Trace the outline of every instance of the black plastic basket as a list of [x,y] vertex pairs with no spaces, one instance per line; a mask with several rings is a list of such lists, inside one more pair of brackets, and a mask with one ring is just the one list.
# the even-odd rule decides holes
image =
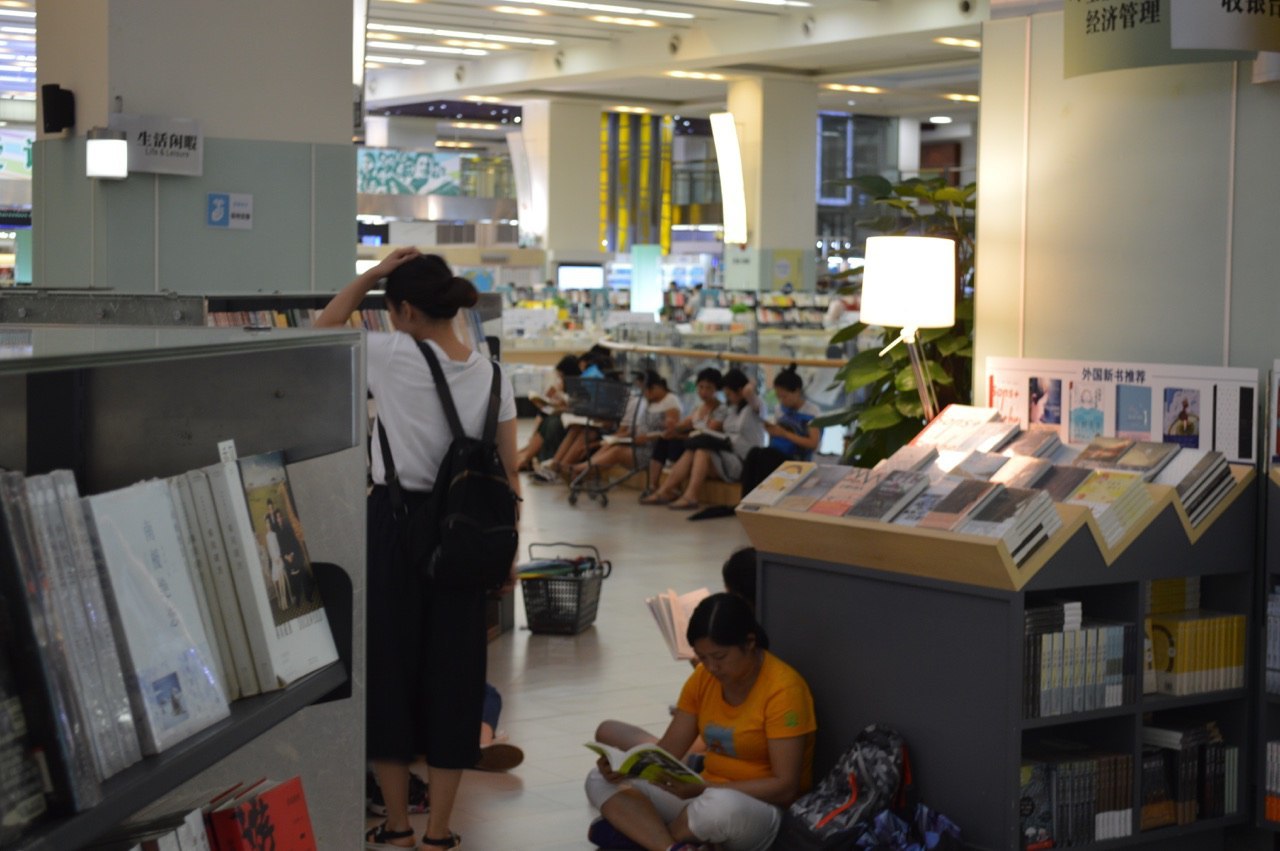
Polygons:
[[554,576],[530,576],[520,578],[528,626],[532,633],[574,635],[587,629],[596,619],[602,583],[611,573],[611,564],[601,559],[595,546],[564,543],[529,544],[530,559],[534,558],[535,548],[565,548],[590,552],[591,556],[582,560],[572,573]]

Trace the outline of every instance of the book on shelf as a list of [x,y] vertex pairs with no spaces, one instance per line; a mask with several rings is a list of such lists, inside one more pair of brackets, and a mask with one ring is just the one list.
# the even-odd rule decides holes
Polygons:
[[1149,614],[1179,612],[1200,608],[1201,598],[1201,577],[1196,576],[1166,578],[1143,581],[1143,592],[1145,604],[1145,611]]
[[228,554],[228,560],[260,690],[264,692],[281,688],[339,658],[311,569],[281,453],[276,451],[205,467]]
[[696,655],[687,640],[686,635],[689,619],[697,605],[712,593],[706,587],[680,594],[671,589],[646,599],[646,603],[674,660],[695,660]]
[[1134,442],[1130,449],[1119,458],[1115,465],[1119,469],[1140,472],[1148,482],[1154,481],[1156,477],[1174,458],[1182,448],[1176,444],[1142,440]]
[[1048,457],[1060,446],[1060,439],[1056,431],[1023,431],[1001,450],[1005,455],[1016,456]]
[[956,530],[962,533],[997,538],[1004,542],[1015,563],[1020,563],[1033,552],[1035,547],[1053,535],[1063,524],[1050,498],[1044,492],[1015,488],[1000,487],[983,505],[968,513]]
[[939,452],[936,446],[920,444],[905,444],[888,457],[875,466],[876,471],[883,474],[895,470],[908,470],[913,471],[924,470],[938,458]]
[[5,647],[12,649],[15,678],[21,694],[25,718],[37,747],[48,759],[52,783],[49,801],[51,809],[66,813],[82,811],[98,804],[102,797],[98,769],[91,741],[91,732],[76,693],[76,684],[69,655],[70,646],[56,617],[50,585],[32,523],[22,473],[0,471],[0,531],[5,535],[0,547],[0,593],[6,608],[0,617]]
[[853,467],[847,469],[843,478],[832,487],[825,496],[815,502],[808,510],[812,513],[828,516],[843,516],[880,481],[881,475],[878,471],[864,468]]
[[43,757],[36,738],[28,726],[22,696],[9,656],[10,651],[9,636],[0,628],[0,764],[5,767],[0,773],[0,845],[5,845],[22,834],[28,827],[38,821],[48,810],[42,766]]
[[1133,817],[1132,756],[1126,753],[1107,752],[1073,741],[1051,739],[1040,742],[1031,748],[1022,764],[1022,787],[1023,849],[1036,849],[1084,845],[1131,835]]
[[[1216,722],[1181,718],[1175,715],[1163,715],[1157,720],[1149,721],[1143,726],[1141,739],[1145,752],[1152,755],[1152,782],[1174,806],[1174,824],[1187,825],[1202,819],[1216,818],[1235,812],[1235,807],[1227,805],[1227,752],[1235,747],[1227,745]],[[1148,777],[1144,771],[1144,799]]]
[[301,779],[296,776],[285,781],[260,783],[231,801],[212,810],[208,816],[208,822],[217,846],[217,851],[260,851],[262,835],[280,837],[281,846],[296,851],[316,851],[317,847]]
[[975,450],[967,453],[956,461],[947,472],[952,475],[987,481],[991,479],[1010,459],[1006,456],[996,453],[982,452]]
[[1198,610],[1151,614],[1148,618],[1152,644],[1152,665],[1155,672],[1155,686],[1158,693],[1182,696],[1244,687],[1246,620],[1244,615]]
[[1108,546],[1113,546],[1125,535],[1152,504],[1151,498],[1145,487],[1143,476],[1137,473],[1105,469],[1095,469],[1071,494],[1064,502],[1073,505],[1080,505],[1088,508],[1096,519],[1103,537]]
[[838,465],[826,464],[818,465],[801,481],[777,502],[776,507],[784,510],[806,512],[819,500],[827,496],[831,489],[843,479],[850,468]]
[[1056,627],[1027,623],[1024,644],[1024,669],[1023,716],[1027,718],[1051,717],[1129,705],[1137,700],[1137,658],[1136,629],[1133,624],[1090,619],[1073,626]]
[[789,461],[781,464],[750,492],[742,497],[740,506],[754,508],[774,506],[789,492],[809,475],[816,465],[810,462],[797,462]]
[[1070,495],[1091,475],[1092,471],[1086,468],[1065,465],[1051,464],[1048,470],[1044,472],[1036,483],[1035,487],[1048,493],[1055,502],[1065,502]]
[[1114,468],[1119,460],[1134,447],[1134,441],[1128,439],[1098,436],[1093,438],[1081,451],[1074,462],[1078,466],[1093,468]]
[[920,522],[934,507],[963,481],[960,477],[943,476],[932,481],[926,489],[913,500],[891,521],[893,524],[911,527],[918,526]]
[[225,651],[231,662],[236,688],[229,690],[242,698],[256,695],[261,691],[233,577],[222,525],[219,520],[208,475],[202,470],[192,470],[185,474],[191,491],[194,516],[201,531],[215,594],[222,616],[226,645]]
[[918,527],[945,530],[955,530],[970,513],[978,509],[1002,489],[1002,485],[975,479],[961,479],[956,484],[918,523]]
[[176,526],[174,508],[167,483],[154,480],[86,498],[107,575],[108,601],[143,753],[157,754],[229,715],[228,704],[213,671],[213,652],[201,625],[190,574]]
[[1025,759],[1020,767],[1019,807],[1020,819],[1020,832],[1023,851],[1044,851],[1055,847],[1054,832],[1053,791],[1050,781],[1048,763]]
[[585,746],[605,759],[614,771],[625,776],[652,781],[671,779],[684,783],[703,784],[702,778],[679,759],[654,743],[645,743],[623,750],[598,742],[587,742]]
[[[188,812],[175,814],[147,823],[141,823],[115,830],[89,847],[95,851],[184,851],[220,851],[212,844],[202,811],[198,808]],[[284,838],[267,835],[267,839],[275,843],[273,847],[291,847]]]
[[1041,458],[1017,455],[1011,457],[989,477],[989,481],[996,482],[1012,488],[1036,488],[1052,467],[1050,462]]
[[1106,409],[1109,404],[1109,388],[1104,384],[1093,382],[1070,380],[1068,384],[1068,440],[1074,443],[1086,443],[1102,435],[1107,417]]
[[911,442],[916,445],[931,446],[941,449],[963,450],[970,451],[978,448],[978,444],[990,439],[992,433],[981,431],[983,426],[999,418],[999,410],[951,403],[939,413]]
[[917,496],[929,486],[929,478],[927,474],[916,471],[894,470],[887,473],[847,511],[845,516],[888,523]]

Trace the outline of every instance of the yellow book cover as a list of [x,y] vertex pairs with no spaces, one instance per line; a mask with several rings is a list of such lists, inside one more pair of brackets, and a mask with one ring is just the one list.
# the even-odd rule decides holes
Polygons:
[[1152,662],[1155,673],[1155,692],[1162,694],[1182,694],[1179,689],[1184,678],[1185,664],[1182,660],[1185,655],[1185,613],[1152,614],[1148,619],[1152,644]]
[[1068,498],[1067,503],[1109,506],[1121,499],[1132,488],[1142,483],[1143,477],[1137,473],[1108,470],[1096,470]]
[[805,462],[784,462],[754,489],[740,500],[743,506],[773,506],[795,486],[801,482],[815,467],[815,463]]

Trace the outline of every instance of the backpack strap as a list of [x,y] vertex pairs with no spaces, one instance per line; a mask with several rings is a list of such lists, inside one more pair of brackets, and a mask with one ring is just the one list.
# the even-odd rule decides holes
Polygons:
[[439,361],[429,344],[420,340],[416,343],[424,356],[432,373],[433,379],[454,440],[460,440],[466,436],[457,413],[448,384]]
[[489,400],[483,434],[483,442],[490,444],[494,443],[496,439],[497,420],[499,411],[501,390],[501,370],[496,361],[491,361],[492,371],[493,371],[491,383]]
[[385,485],[388,489],[393,514],[399,517],[404,514],[404,503],[394,463],[389,446],[389,441],[380,416],[377,417],[378,439],[384,466]]

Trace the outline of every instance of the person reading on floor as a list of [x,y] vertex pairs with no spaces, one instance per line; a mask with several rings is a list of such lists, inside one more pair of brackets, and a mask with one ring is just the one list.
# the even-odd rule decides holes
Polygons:
[[632,421],[624,419],[614,436],[626,442],[612,442],[606,437],[604,445],[587,460],[570,468],[576,477],[592,466],[602,470],[614,465],[623,465],[634,469],[648,464],[661,435],[673,429],[679,421],[681,412],[679,400],[668,388],[666,380],[654,371],[645,372],[642,392],[645,406],[636,423],[635,433],[632,433]]
[[700,734],[707,744],[701,783],[686,783],[667,778],[652,782],[622,777],[602,758],[585,780],[588,800],[602,813],[588,832],[588,839],[600,847],[669,851],[713,844],[724,851],[764,851],[774,842],[784,809],[810,787],[815,727],[812,696],[804,679],[792,668],[768,651],[768,638],[745,601],[736,595],[721,592],[704,599],[691,616],[686,635],[701,662],[682,689],[673,718],[657,744],[670,753],[684,754]]
[[779,372],[772,383],[779,404],[777,415],[762,425],[769,436],[768,445],[751,449],[744,460],[741,481],[743,494],[749,493],[785,461],[810,461],[821,442],[822,429],[812,424],[820,412],[816,406],[805,397],[803,381],[798,373],[796,364],[792,363],[789,367]]
[[580,376],[579,360],[571,355],[565,355],[558,363],[552,373],[552,379],[542,395],[551,406],[551,410],[541,410],[535,421],[533,432],[525,446],[520,449],[517,458],[517,470],[531,471],[535,460],[548,460],[554,456],[566,434],[566,430],[560,415],[568,409],[568,400],[565,394],[565,378]]
[[698,402],[692,411],[672,428],[667,431],[655,442],[649,463],[648,480],[649,486],[643,496],[647,496],[658,488],[663,468],[669,462],[674,464],[684,452],[686,439],[693,431],[720,431],[729,410],[719,398],[719,393],[723,386],[723,376],[717,368],[707,367],[698,372],[695,386]]
[[674,464],[661,488],[640,502],[649,505],[666,505],[675,510],[696,510],[699,506],[697,494],[709,475],[727,482],[738,482],[741,476],[744,460],[750,450],[764,445],[765,430],[760,415],[762,404],[755,392],[754,385],[741,370],[731,369],[724,376],[724,390],[728,409],[723,424],[723,437],[706,433],[691,437],[686,444],[687,449]]

